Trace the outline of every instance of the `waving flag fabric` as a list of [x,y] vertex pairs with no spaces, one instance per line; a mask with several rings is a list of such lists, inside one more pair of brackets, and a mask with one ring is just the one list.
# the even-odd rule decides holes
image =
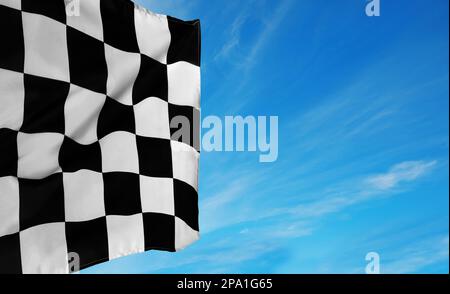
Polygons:
[[[199,238],[197,181],[199,154],[193,129],[197,122],[200,105],[200,30],[198,21],[185,22],[171,17],[152,13],[128,0],[21,0],[0,0],[0,273],[69,273],[71,256],[79,256],[80,269],[119,257],[152,249],[174,251],[184,248]],[[172,118],[185,117],[190,124],[190,140],[173,138],[179,124],[171,124]]]

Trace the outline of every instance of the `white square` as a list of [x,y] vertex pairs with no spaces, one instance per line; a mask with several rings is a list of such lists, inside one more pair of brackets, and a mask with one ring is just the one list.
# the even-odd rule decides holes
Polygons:
[[170,139],[169,115],[168,110],[168,103],[158,98],[150,97],[142,101],[138,104],[134,106],[134,110],[136,126],[136,133],[141,136],[159,138]]
[[172,156],[173,174],[174,178],[182,181],[192,186],[196,191],[198,188],[198,167],[199,153],[195,149],[188,145],[180,142],[175,141],[171,141]]
[[70,79],[66,32],[66,26],[54,20],[40,15],[23,12],[22,14],[25,46],[25,73],[34,75],[68,82]]
[[19,132],[17,137],[18,149],[18,177],[30,179],[42,179],[56,173],[61,171],[58,159],[60,148],[64,139],[64,135],[55,133],[44,133],[28,134]]
[[125,105],[133,105],[132,95],[134,83],[138,75],[140,68],[140,55],[136,53],[131,53],[120,50],[105,44],[105,55],[108,69],[107,90],[108,96]]
[[175,215],[174,204],[174,199],[173,178],[156,178],[144,176],[140,175],[140,188],[142,211],[147,212],[161,213],[171,215]]
[[21,10],[21,0],[2,0],[1,3],[1,5],[3,5],[19,10]]
[[168,99],[170,103],[178,105],[182,105],[191,106],[199,109],[200,105],[200,69],[199,67],[183,61],[184,62],[178,62],[167,66],[168,76]]
[[104,200],[103,179],[102,174],[88,170],[81,170],[74,173],[64,173],[63,178],[65,201],[65,220],[71,222],[88,221],[106,215],[105,210]]
[[20,232],[20,240],[22,267],[23,274],[65,274],[69,272],[68,265],[68,258],[64,223],[50,223],[30,228]]
[[175,217],[175,247],[176,251],[178,251],[183,249],[194,242],[199,239],[200,235],[199,232],[194,230],[190,227],[182,220],[177,217]]
[[135,253],[144,252],[145,246],[143,223],[142,214],[137,214],[130,216],[107,216],[108,245],[109,251],[109,258],[112,259]]
[[[67,13],[67,25],[78,30],[99,40],[103,42],[103,35],[102,22],[100,8],[100,0],[81,0],[77,1],[74,1],[69,13]],[[78,7],[75,6],[79,3]]]
[[19,130],[23,122],[24,96],[24,74],[2,69],[0,69],[0,128],[9,128],[15,130]]
[[19,232],[19,188],[18,179],[15,177],[0,177],[0,237],[3,236]]
[[167,16],[153,13],[141,7],[137,7],[135,10],[135,25],[138,43],[140,52],[164,64],[167,64],[167,55],[171,40],[171,36],[168,24]]
[[100,140],[102,156],[102,168],[103,172],[129,172],[139,174],[139,164],[136,140],[136,136],[127,132],[119,131],[110,134]]
[[65,132],[67,136],[81,144],[91,144],[97,141],[97,127],[99,115],[105,102],[106,96],[71,84],[70,91],[65,104]]

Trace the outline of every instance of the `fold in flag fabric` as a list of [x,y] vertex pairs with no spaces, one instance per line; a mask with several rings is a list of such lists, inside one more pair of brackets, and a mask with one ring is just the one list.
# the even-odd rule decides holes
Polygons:
[[[67,273],[126,255],[152,250],[177,251],[199,239],[198,210],[198,169],[199,151],[193,126],[198,125],[200,105],[200,21],[184,21],[151,12],[127,0],[0,0],[0,273]],[[179,123],[169,123],[180,116],[190,126],[188,135],[177,138]]]

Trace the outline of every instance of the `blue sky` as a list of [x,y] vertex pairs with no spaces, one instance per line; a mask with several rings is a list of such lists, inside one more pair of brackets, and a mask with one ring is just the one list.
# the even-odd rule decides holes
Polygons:
[[373,251],[380,253],[382,273],[449,273],[449,117],[448,0],[381,1],[381,17],[370,18],[365,16],[365,0],[282,0],[278,1],[264,0],[139,0],[138,3],[154,11],[185,19],[201,18],[202,24],[202,115],[279,115],[279,157],[275,163],[259,163],[257,153],[201,153],[200,177],[201,240],[179,253],[150,252],[123,258],[88,269],[84,273],[364,273],[366,253]]

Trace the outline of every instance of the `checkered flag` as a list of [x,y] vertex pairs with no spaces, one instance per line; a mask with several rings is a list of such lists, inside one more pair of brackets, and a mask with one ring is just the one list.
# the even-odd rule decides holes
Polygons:
[[[0,0],[0,273],[69,273],[71,256],[79,257],[79,269],[119,257],[152,249],[174,251],[184,248],[199,238],[197,182],[199,150],[193,126],[198,126],[200,90],[200,30],[198,21],[186,22],[170,17],[153,13],[127,0]],[[170,122],[181,115],[190,123],[188,138],[174,138],[179,126]]]

